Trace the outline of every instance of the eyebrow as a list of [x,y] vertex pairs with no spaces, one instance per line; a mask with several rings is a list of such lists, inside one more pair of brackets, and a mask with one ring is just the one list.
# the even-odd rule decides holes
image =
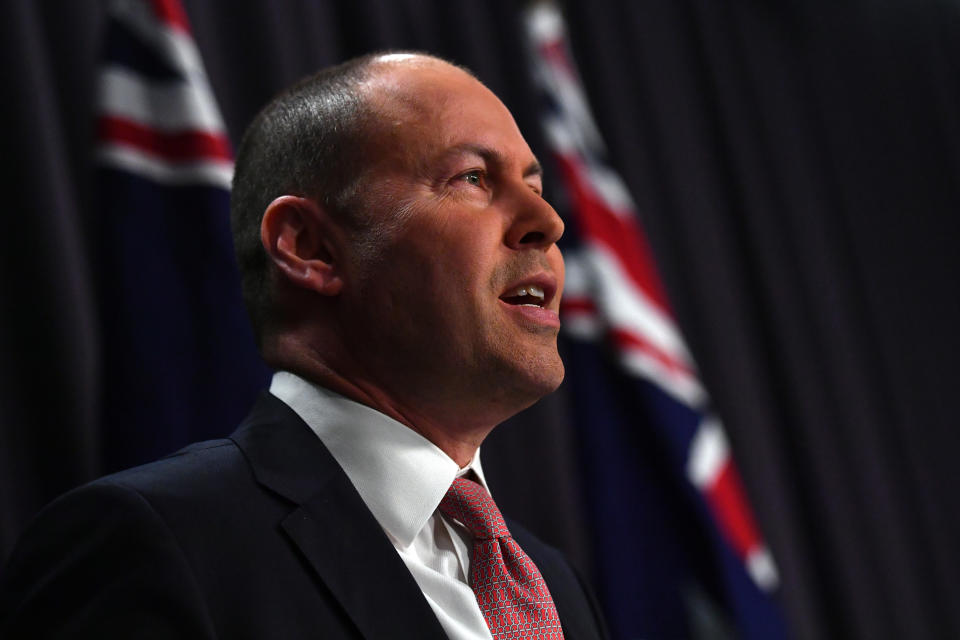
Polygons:
[[[463,143],[451,147],[444,151],[442,156],[446,157],[461,154],[471,154],[479,156],[487,162],[501,165],[506,164],[506,158],[501,152],[493,148],[474,143]],[[525,178],[532,176],[537,176],[542,178],[543,174],[542,164],[535,158],[526,167],[521,175]]]

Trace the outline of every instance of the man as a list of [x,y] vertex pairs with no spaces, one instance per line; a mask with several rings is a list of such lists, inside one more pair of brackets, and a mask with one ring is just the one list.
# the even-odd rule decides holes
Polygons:
[[100,480],[65,496],[42,514],[14,553],[0,592],[0,634],[5,637],[452,638],[597,638],[603,636],[597,611],[566,561],[512,522],[503,522],[486,489],[477,450],[491,428],[558,387],[564,373],[556,345],[563,262],[556,244],[564,225],[542,197],[540,168],[504,105],[469,73],[431,56],[388,53],[360,58],[311,77],[271,102],[250,126],[238,153],[232,206],[235,240],[248,305],[265,360],[278,370],[269,391],[230,439],[194,445],[164,460]]

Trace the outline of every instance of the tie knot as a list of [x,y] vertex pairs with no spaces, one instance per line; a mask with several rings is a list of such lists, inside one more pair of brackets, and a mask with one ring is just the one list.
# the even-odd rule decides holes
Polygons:
[[489,494],[480,484],[465,478],[457,478],[453,483],[440,504],[439,509],[448,516],[462,523],[476,539],[486,539],[510,536],[501,513]]

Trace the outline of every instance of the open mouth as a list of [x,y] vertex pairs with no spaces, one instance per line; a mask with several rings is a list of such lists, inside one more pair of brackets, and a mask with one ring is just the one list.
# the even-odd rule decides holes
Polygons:
[[524,279],[509,286],[499,298],[511,310],[511,315],[526,327],[547,327],[553,330],[561,326],[556,309],[551,308],[557,293],[558,284],[556,278],[545,272]]
[[549,273],[540,273],[514,282],[499,296],[500,300],[509,305],[524,307],[534,307],[548,310],[557,292],[557,280]]
[[544,289],[536,285],[529,284],[518,286],[500,296],[500,299],[507,303],[512,305],[536,307],[542,308],[546,302],[546,295]]

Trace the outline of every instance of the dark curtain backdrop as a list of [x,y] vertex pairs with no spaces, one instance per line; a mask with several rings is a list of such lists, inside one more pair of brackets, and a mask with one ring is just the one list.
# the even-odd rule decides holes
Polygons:
[[[957,242],[960,219],[960,4],[953,0],[800,1],[570,0],[566,5],[575,55],[611,156],[636,198],[676,312],[729,432],[751,499],[781,569],[783,602],[796,638],[960,638],[960,471],[960,431],[953,402],[960,358]],[[31,515],[54,496],[104,472],[97,418],[102,389],[95,272],[98,253],[91,158],[96,60],[104,21],[101,2],[6,0],[0,25],[4,94],[2,223],[0,262],[0,559]],[[532,87],[525,63],[517,3],[509,0],[183,1],[233,141],[272,93],[314,69],[369,50],[401,47],[429,50],[469,66],[508,104],[534,149],[544,155]],[[548,540],[564,547],[589,574],[592,554],[576,469],[576,441],[562,390],[494,433],[483,455],[499,502]]]

